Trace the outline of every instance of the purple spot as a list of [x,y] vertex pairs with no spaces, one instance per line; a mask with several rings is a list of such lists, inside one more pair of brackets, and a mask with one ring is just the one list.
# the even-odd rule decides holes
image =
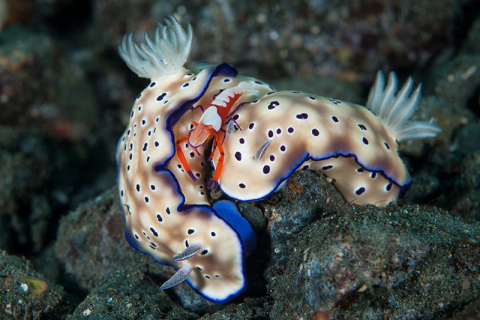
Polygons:
[[193,229],[188,229],[187,233],[189,234],[189,235],[194,233],[196,231]]
[[332,120],[337,123],[339,122],[338,118],[336,116],[332,116]]
[[278,106],[279,104],[279,102],[277,101],[273,101],[268,105],[268,109],[271,110]]
[[374,172],[372,173],[371,174],[371,178],[374,179],[375,179],[377,174],[378,173]]
[[157,83],[153,82],[150,84],[150,87],[154,87],[156,84]]
[[392,189],[392,183],[390,183],[386,186],[386,190],[389,191]]
[[124,193],[123,189],[122,191],[121,189],[121,195],[123,198]]
[[311,96],[307,97],[311,100],[315,101],[317,99]]
[[149,202],[149,198],[147,197],[144,198],[144,199],[147,204]]
[[281,145],[280,148],[281,151],[284,152],[286,151],[286,149],[285,145]]
[[172,213],[171,212],[169,207],[166,208],[166,213],[168,214]]
[[185,83],[183,86],[184,88],[189,86],[189,83]]
[[238,120],[240,116],[237,114],[236,114],[231,118],[234,120]]
[[355,191],[355,193],[358,195],[360,195],[364,193],[366,189],[363,187],[360,188]]
[[319,135],[319,131],[316,129],[312,129],[312,133],[314,136],[318,136]]
[[156,100],[159,101],[163,100],[163,99],[166,95],[166,93],[162,93],[162,94],[158,96]]
[[244,144],[245,142],[244,138],[240,138],[239,141],[240,144]]
[[275,161],[275,156],[274,155],[270,155],[270,161],[273,161],[271,162]]
[[268,135],[269,138],[272,138],[274,134],[272,130],[269,130]]
[[137,192],[140,192],[140,185],[138,184],[137,183],[136,188]]
[[362,168],[358,168],[357,171],[359,173],[361,173],[365,170]]
[[163,221],[163,219],[160,214],[156,214],[158,215],[156,216],[158,221],[161,222]]
[[265,165],[263,168],[263,172],[264,174],[268,174],[270,171],[270,167],[269,165]]
[[242,157],[241,153],[237,151],[235,154],[235,158],[239,161],[241,161]]
[[389,149],[390,151],[390,147],[389,146],[385,141],[384,144],[388,151]]
[[367,145],[370,143],[368,141],[364,136],[363,139],[362,138],[364,144]]
[[302,114],[298,114],[297,113],[296,118],[302,120],[306,120],[308,118],[308,114],[306,113],[300,113]]
[[302,168],[302,170],[307,170],[309,167],[308,163],[306,166],[305,164]]
[[333,166],[331,165],[326,165],[328,166],[324,166],[323,165],[322,170],[327,170],[333,168]]
[[294,128],[293,127],[289,127],[288,129],[288,133],[293,133],[294,132]]
[[151,187],[151,190],[155,190],[156,189],[155,185],[152,184],[150,187]]
[[282,131],[279,127],[276,132],[278,135],[281,134]]
[[368,129],[362,124],[358,124],[358,127],[362,130],[366,131]]
[[156,230],[151,227],[150,230],[155,237],[158,237],[158,232],[157,234]]
[[247,186],[245,184],[241,183],[239,185],[240,188],[244,188]]
[[216,233],[215,232],[211,232],[211,236],[214,237],[216,236]]
[[147,149],[148,143],[145,143],[143,149],[143,151],[146,151]]
[[158,147],[159,146],[159,142],[157,141],[155,141],[155,147]]
[[194,152],[190,152],[190,156],[192,159],[195,155],[195,153]]
[[254,125],[253,121],[252,123],[249,124],[249,128],[250,130],[253,129]]

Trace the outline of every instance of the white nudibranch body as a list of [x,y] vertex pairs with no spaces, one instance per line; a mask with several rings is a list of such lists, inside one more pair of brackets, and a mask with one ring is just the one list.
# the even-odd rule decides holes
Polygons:
[[[178,272],[160,288],[165,289],[176,285],[185,280],[200,294],[211,301],[224,302],[236,296],[246,287],[245,268],[245,255],[255,247],[255,236],[247,221],[240,216],[234,204],[222,204],[218,202],[212,209],[204,192],[204,173],[197,182],[185,178],[175,152],[175,136],[181,135],[188,127],[181,124],[184,115],[194,104],[204,100],[203,96],[210,84],[217,82],[219,78],[235,76],[236,72],[231,66],[224,64],[217,66],[206,67],[195,74],[182,67],[190,50],[192,38],[190,25],[187,34],[174,18],[170,17],[166,26],[159,25],[153,42],[146,33],[146,43],[139,45],[133,43],[131,34],[125,38],[119,50],[122,57],[130,68],[141,77],[152,78],[150,85],[139,95],[134,104],[128,126],[119,141],[116,154],[120,200],[125,213],[127,239],[131,245],[161,263],[173,266]],[[203,163],[198,156],[192,159],[192,167],[197,172],[202,170]]]
[[413,82],[410,78],[397,95],[397,82],[395,74],[391,73],[385,90],[383,73],[379,72],[367,103],[367,108],[335,99],[294,91],[272,92],[259,98],[256,102],[241,108],[235,114],[238,125],[246,130],[227,135],[224,144],[225,159],[223,165],[223,173],[219,180],[220,187],[228,196],[243,201],[257,200],[266,196],[278,189],[295,170],[309,169],[321,171],[332,180],[334,185],[348,202],[360,204],[371,203],[381,207],[397,199],[400,193],[408,188],[411,182],[409,174],[397,151],[397,141],[408,139],[436,136],[441,129],[429,122],[409,121],[419,100],[420,94],[420,85],[410,97]]
[[[420,96],[420,86],[412,93],[413,82],[410,78],[398,94],[395,74],[391,73],[386,88],[383,73],[379,73],[368,99],[367,108],[335,99],[294,91],[275,92],[272,87],[256,79],[238,75],[231,65],[224,63],[214,66],[204,65],[193,72],[183,68],[190,52],[193,37],[190,25],[186,32],[174,18],[170,16],[165,26],[159,25],[152,40],[145,32],[145,42],[139,45],[133,42],[131,33],[126,36],[119,48],[120,55],[138,76],[152,79],[150,83],[137,98],[132,109],[128,126],[119,141],[116,154],[120,200],[125,212],[127,240],[136,248],[164,264],[173,266],[178,272],[160,288],[166,289],[185,281],[204,297],[214,302],[225,302],[236,296],[246,287],[245,258],[255,247],[255,235],[232,201],[219,201],[212,206],[207,195],[207,160],[217,165],[211,182],[218,183],[226,195],[241,201],[261,199],[285,185],[286,179],[296,170],[309,169],[323,172],[348,202],[361,204],[370,203],[383,206],[396,199],[411,183],[407,169],[398,154],[397,141],[434,136],[441,130],[430,122],[410,121]],[[204,158],[207,140],[214,137],[211,159]]]

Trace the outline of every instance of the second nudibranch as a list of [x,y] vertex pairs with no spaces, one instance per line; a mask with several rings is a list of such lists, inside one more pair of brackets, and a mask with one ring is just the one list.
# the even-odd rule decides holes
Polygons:
[[331,179],[333,184],[339,191],[347,202],[361,204],[371,203],[380,206],[384,206],[398,198],[399,194],[407,188],[411,182],[409,174],[398,153],[398,141],[435,136],[442,130],[430,122],[410,121],[420,97],[420,85],[412,94],[413,82],[410,78],[397,94],[397,80],[395,74],[391,72],[386,89],[383,75],[380,71],[367,101],[367,108],[336,99],[295,91],[270,92],[255,101],[240,108],[234,114],[238,125],[245,129],[227,135],[224,142],[225,158],[223,165],[223,172],[219,182],[222,191],[230,197],[243,201],[250,201],[262,198],[282,187],[288,177],[296,170],[306,169],[319,171]]

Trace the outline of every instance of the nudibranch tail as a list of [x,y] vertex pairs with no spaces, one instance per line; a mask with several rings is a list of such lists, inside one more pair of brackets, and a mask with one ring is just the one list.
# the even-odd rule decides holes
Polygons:
[[126,34],[119,48],[119,53],[130,69],[140,77],[149,78],[149,79],[173,75],[181,71],[190,53],[193,37],[192,29],[189,24],[186,32],[174,17],[170,16],[166,20],[166,26],[158,24],[153,41],[150,37],[147,30],[145,32],[145,42],[139,45],[133,41],[133,33]]
[[377,74],[376,80],[370,92],[366,106],[378,116],[390,130],[398,141],[412,139],[437,136],[436,135],[443,130],[430,122],[414,121],[409,121],[417,106],[421,95],[421,85],[418,86],[412,94],[413,82],[411,76],[407,81],[401,90],[397,93],[398,80],[394,72],[390,73],[388,82],[385,89],[385,81],[383,72],[379,71]]

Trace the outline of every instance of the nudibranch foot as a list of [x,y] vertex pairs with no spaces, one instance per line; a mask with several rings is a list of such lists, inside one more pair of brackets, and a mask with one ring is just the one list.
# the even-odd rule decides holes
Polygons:
[[181,71],[190,53],[193,38],[191,25],[186,32],[173,16],[169,16],[165,21],[165,26],[159,23],[152,41],[146,29],[145,34],[145,43],[138,45],[133,41],[133,33],[126,34],[119,48],[119,53],[130,69],[140,77],[151,79],[173,75]]
[[165,290],[173,287],[181,283],[187,279],[193,269],[193,267],[188,264],[184,263],[182,263],[182,268],[178,269],[176,273],[160,287],[160,290]]

